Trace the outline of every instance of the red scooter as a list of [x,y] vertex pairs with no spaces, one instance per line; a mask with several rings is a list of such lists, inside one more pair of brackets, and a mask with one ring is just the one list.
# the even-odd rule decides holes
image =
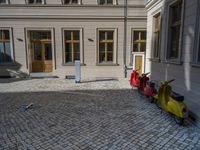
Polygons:
[[154,100],[153,96],[154,98],[154,96],[157,92],[156,88],[155,87],[155,83],[151,81],[149,81],[146,83],[146,87],[144,89],[144,95],[149,98],[150,98],[150,101],[153,102]]
[[143,73],[141,77],[139,77],[139,79],[138,92],[142,94],[144,94],[144,89],[146,86],[148,80],[149,82],[149,77],[146,76],[150,73],[144,73],[144,75]]
[[143,73],[141,77],[140,77],[138,89],[139,93],[143,94],[147,97],[150,98],[151,102],[153,102],[153,96],[156,94],[155,83],[154,83],[151,81],[149,81],[149,77],[147,75],[150,73],[145,73],[144,75]]
[[132,70],[131,76],[129,81],[131,86],[134,87],[132,86],[137,87],[138,87],[139,83],[139,78],[138,80],[139,75],[138,70]]

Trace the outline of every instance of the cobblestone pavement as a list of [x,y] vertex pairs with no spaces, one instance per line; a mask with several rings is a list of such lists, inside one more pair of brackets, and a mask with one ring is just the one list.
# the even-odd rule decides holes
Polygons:
[[[17,81],[13,79],[5,80],[0,79],[0,150],[15,150],[19,149],[36,150],[57,150],[61,149],[68,150],[149,150],[188,150],[192,149],[196,150],[200,149],[200,130],[189,121],[185,122],[184,126],[178,126],[170,115],[164,112],[161,114],[159,109],[155,105],[150,103],[146,98],[138,95],[137,91],[130,88],[126,80],[120,80],[92,82],[86,82],[79,84],[75,84],[73,80],[51,79],[37,79]],[[33,102],[32,108],[25,110],[25,106]]]

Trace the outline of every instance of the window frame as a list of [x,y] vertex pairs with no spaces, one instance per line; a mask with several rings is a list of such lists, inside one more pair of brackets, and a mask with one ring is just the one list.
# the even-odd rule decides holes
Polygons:
[[[184,14],[185,0],[174,0],[174,1],[168,4],[167,7],[168,7],[167,12],[167,21],[168,23],[166,28],[167,32],[167,38],[166,36],[167,41],[165,47],[166,47],[165,54],[165,62],[170,63],[179,64],[181,65],[182,49],[182,45],[183,39],[182,34],[183,36],[184,19]],[[182,6],[181,13],[181,18],[180,22],[181,26],[180,24],[179,46],[178,58],[170,58],[170,54],[171,44],[171,34],[172,18],[172,10],[171,12],[172,8],[171,7],[175,6],[175,5],[180,2],[178,1],[182,1],[181,8]]]
[[[131,28],[131,40],[130,55],[130,63],[129,63],[131,67],[133,64],[133,58],[134,60],[133,56],[134,58],[133,53],[144,53],[146,56],[146,51],[144,52],[135,52],[133,51],[134,41],[134,31],[146,31],[147,34],[147,31],[147,29],[143,28]],[[147,37],[146,38],[146,50],[147,48]],[[147,35],[146,33],[146,37]]]
[[66,0],[62,0],[62,5],[67,5],[65,6],[72,5],[81,5],[82,4],[82,0],[78,0],[78,3],[76,4],[65,4],[64,1]]
[[13,29],[10,27],[0,27],[0,30],[9,30],[10,42],[10,46],[11,56],[11,60],[12,58],[11,62],[3,62],[1,63],[0,61],[0,65],[7,65],[11,64],[11,65],[15,63],[14,47],[13,34]]
[[[118,51],[117,50],[117,46],[118,38],[117,40],[118,30],[115,28],[97,28],[97,34],[96,32],[97,37],[97,41],[96,48],[97,49],[96,54],[96,65],[99,66],[113,66],[118,65],[117,62],[118,61],[117,58]],[[100,62],[99,59],[99,42],[100,44],[99,37],[99,32],[101,31],[113,31],[113,61],[111,62]]]
[[[102,0],[97,0],[97,4],[101,6],[108,6],[117,5],[117,0],[113,0],[113,3],[111,4],[100,4],[100,1]],[[107,1],[108,0],[106,0],[106,1]]]
[[192,65],[194,65],[200,67],[200,16],[198,15],[200,12],[200,1],[198,1],[197,11],[196,13],[197,15],[196,20],[195,31],[197,31],[195,34],[194,44],[193,53]]
[[[131,32],[132,36],[132,40],[131,44],[132,42],[131,49],[131,53],[134,52],[138,52],[136,51],[133,51],[134,47],[134,32],[139,32],[143,31],[146,32],[146,38],[145,42],[142,42],[144,41],[140,39],[138,43],[142,43],[146,43],[146,49],[147,47],[147,30],[143,28],[142,29],[138,28],[139,29],[135,28],[136,29],[132,29],[132,34]],[[140,52],[143,52],[141,51],[137,51]],[[145,53],[146,51],[147,50],[144,51]]]
[[65,37],[65,31],[77,31],[75,30],[79,31],[79,40],[80,46],[79,44],[80,48],[80,61],[82,66],[84,63],[84,57],[83,52],[84,54],[83,49],[83,28],[62,28],[62,36],[63,38],[62,43],[63,49],[62,47],[63,51],[63,54],[62,52],[63,57],[62,57],[63,59],[62,64],[65,66],[74,66],[75,64],[75,62],[68,62],[68,63],[66,62],[65,51],[65,42],[66,44],[65,40],[66,42]]
[[[46,4],[46,0],[42,0],[42,3],[40,4],[41,3],[38,4],[34,2],[33,4],[29,3],[29,0],[26,0],[26,4],[28,5],[42,5]],[[34,0],[34,1],[35,1],[36,0]]]
[[[161,46],[161,40],[162,24],[162,20],[161,11],[157,12],[157,13],[153,15],[153,23],[152,38],[152,49],[151,47],[152,51],[151,58],[155,60],[159,60],[158,61],[160,60]],[[160,17],[160,23],[159,28],[160,29],[156,30],[156,17],[160,16],[158,17]],[[158,38],[159,36],[157,43],[158,44],[156,47],[155,42],[155,34],[158,33]],[[158,56],[155,56],[155,51],[157,47],[157,50]]]

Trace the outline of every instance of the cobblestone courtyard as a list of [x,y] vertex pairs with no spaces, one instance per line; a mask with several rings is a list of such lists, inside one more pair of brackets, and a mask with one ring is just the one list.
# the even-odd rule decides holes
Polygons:
[[[162,113],[154,104],[152,104],[144,97],[139,96],[136,90],[131,89],[126,80],[116,80],[106,81],[86,82],[79,84],[75,84],[73,80],[51,79],[36,79],[17,81],[13,79],[0,79],[0,150],[18,150],[25,149],[30,150],[34,149],[43,150],[57,150],[61,149],[66,150],[148,150],[171,150],[191,150],[200,150],[200,130],[189,121],[185,122],[184,126],[178,126],[170,115],[166,113]],[[25,106],[33,102],[33,106],[29,109],[25,110]]]

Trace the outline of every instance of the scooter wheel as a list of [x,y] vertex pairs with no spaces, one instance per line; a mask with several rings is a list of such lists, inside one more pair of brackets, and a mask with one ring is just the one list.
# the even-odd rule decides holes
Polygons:
[[174,115],[175,122],[179,125],[183,125],[184,121],[184,118],[179,117],[175,116]]
[[154,98],[151,96],[148,98],[150,99],[150,103],[153,103],[154,102]]

